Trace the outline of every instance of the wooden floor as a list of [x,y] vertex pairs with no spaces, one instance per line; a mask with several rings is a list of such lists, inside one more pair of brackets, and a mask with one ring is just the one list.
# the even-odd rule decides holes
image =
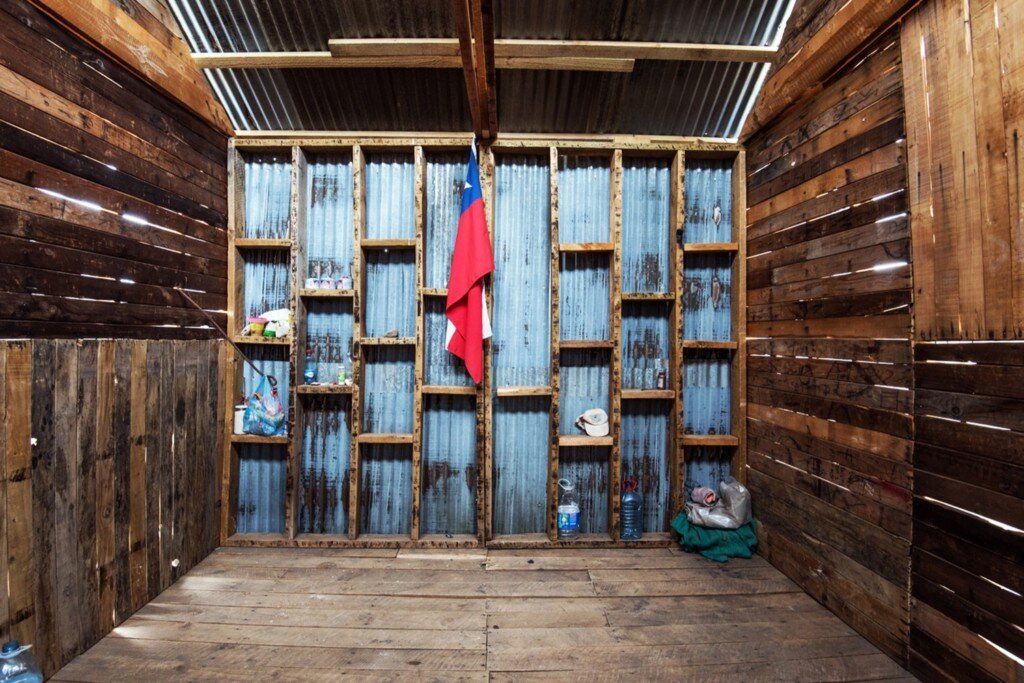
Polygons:
[[584,680],[737,680],[824,681],[912,680],[909,675],[760,558],[720,565],[672,548],[632,550],[347,550],[222,548],[54,677],[57,681],[176,681],[337,680]]

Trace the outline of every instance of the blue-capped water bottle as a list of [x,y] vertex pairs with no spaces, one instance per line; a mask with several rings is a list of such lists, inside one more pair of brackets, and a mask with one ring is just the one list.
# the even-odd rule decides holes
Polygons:
[[620,501],[620,539],[625,540],[641,540],[643,531],[643,519],[642,496],[639,491],[637,478],[630,477],[623,480],[623,490]]
[[566,479],[559,479],[558,484],[561,489],[557,515],[558,540],[573,540],[578,538],[580,521],[580,506],[574,490],[574,484]]
[[10,640],[0,648],[0,683],[42,683],[43,677],[38,662],[30,650],[31,645],[21,645],[17,640]]

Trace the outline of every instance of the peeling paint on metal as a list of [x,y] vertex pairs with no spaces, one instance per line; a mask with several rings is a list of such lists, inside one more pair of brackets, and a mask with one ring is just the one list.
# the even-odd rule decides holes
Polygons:
[[298,528],[301,533],[347,534],[349,457],[351,402],[350,397],[330,397],[308,396],[302,412],[302,449],[300,459]]
[[621,383],[624,389],[655,389],[659,367],[669,374],[669,366],[671,330],[669,325],[671,309],[671,302],[624,302],[622,308],[621,331],[622,357]]
[[543,533],[546,527],[549,427],[549,400],[545,397],[534,398],[499,398],[494,400],[493,453],[494,472],[493,495],[494,534]]
[[672,239],[670,224],[670,163],[668,159],[626,158],[623,165],[622,268],[622,292],[627,293],[669,292],[669,263]]
[[690,243],[717,243],[734,241],[732,221],[732,162],[728,160],[698,160],[687,162],[685,174],[686,203],[685,226],[685,242]]
[[421,506],[421,533],[426,534],[456,535],[476,533],[476,493],[477,477],[476,454],[476,415],[474,398],[466,396],[428,396],[425,401],[423,417],[423,486]]
[[347,154],[310,155],[308,167],[308,190],[307,195],[310,199],[308,218],[307,252],[309,277],[328,277],[333,279],[352,274],[353,250],[353,194],[351,155]]
[[237,533],[283,533],[285,529],[285,486],[287,465],[286,450],[283,446],[243,444],[238,447],[238,490],[236,526]]
[[411,531],[412,473],[411,445],[362,445],[361,449],[360,490],[360,532],[366,534],[409,535]]
[[698,351],[687,352],[683,375],[684,393],[684,431],[689,434],[729,434],[731,430],[731,362],[728,354],[717,351]]
[[707,254],[697,253],[686,255],[684,271],[684,288],[682,299],[684,314],[684,339],[726,341],[731,340],[732,304],[731,300],[732,278],[732,254]]

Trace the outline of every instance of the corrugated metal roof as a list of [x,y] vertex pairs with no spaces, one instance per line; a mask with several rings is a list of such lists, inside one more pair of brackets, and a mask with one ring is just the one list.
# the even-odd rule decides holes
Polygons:
[[[633,73],[500,70],[497,79],[499,129],[504,132],[589,133],[623,133],[734,137],[749,103],[756,93],[765,67],[757,63],[637,61]],[[237,130],[341,130],[464,131],[472,128],[462,75],[459,69],[224,69],[207,71]],[[323,51],[330,38],[455,37],[450,0],[169,0],[194,52]],[[686,42],[765,46],[773,44],[790,3],[786,0],[653,0],[629,2],[622,0],[495,0],[495,31],[498,38]]]

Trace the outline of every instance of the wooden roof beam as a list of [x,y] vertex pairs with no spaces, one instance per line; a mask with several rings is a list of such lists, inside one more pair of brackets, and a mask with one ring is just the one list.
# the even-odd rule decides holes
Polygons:
[[[777,55],[777,48],[769,47],[717,44],[666,43],[660,42],[497,39],[493,41],[495,59],[638,59],[676,61],[769,62]],[[404,56],[454,57],[458,55],[459,41],[453,38],[435,39],[332,39],[328,41],[331,54],[337,57],[375,57],[382,58]]]
[[[461,56],[406,55],[385,57],[348,56],[336,57],[327,51],[305,51],[301,52],[245,52],[193,53],[192,58],[199,67],[213,69],[255,69],[259,68],[278,69],[358,68],[464,68]],[[586,71],[630,73],[636,64],[634,59],[606,58],[599,59],[568,57],[495,57],[495,69],[549,70]],[[468,53],[472,59],[471,47]]]
[[480,103],[480,128],[477,132],[483,140],[488,140],[496,136],[498,124],[497,118],[495,60],[495,45],[493,25],[493,9],[492,0],[470,0],[473,44],[473,57],[477,86],[477,93]]
[[476,76],[472,48],[471,12],[468,0],[453,0],[453,6],[458,36],[460,63],[462,67],[471,113],[473,129],[479,134],[482,130],[482,122],[480,113],[479,100],[476,88]]

